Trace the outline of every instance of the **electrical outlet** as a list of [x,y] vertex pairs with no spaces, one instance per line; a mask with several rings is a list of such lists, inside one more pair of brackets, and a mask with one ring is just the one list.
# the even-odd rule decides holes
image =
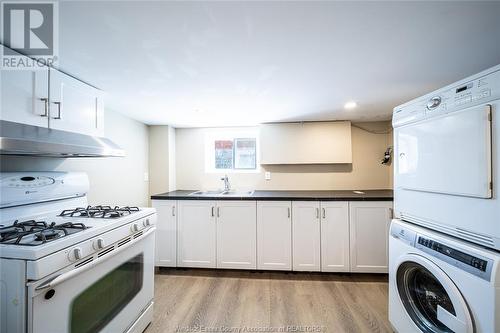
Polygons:
[[265,180],[271,180],[271,172],[267,171],[265,173]]
[[146,172],[144,174],[144,181],[149,181],[149,174],[150,173]]

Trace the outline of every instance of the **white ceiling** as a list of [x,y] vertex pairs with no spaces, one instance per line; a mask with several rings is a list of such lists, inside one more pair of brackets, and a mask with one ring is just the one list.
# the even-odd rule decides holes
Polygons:
[[[60,68],[107,91],[107,107],[149,124],[169,124],[181,127],[203,126],[246,125],[272,121],[349,119],[367,121],[389,119],[393,108],[401,103],[469,75],[500,63],[500,2],[261,2],[155,2],[135,1],[87,2],[72,1],[60,3]],[[343,104],[349,100],[356,100],[358,108],[344,111]]]

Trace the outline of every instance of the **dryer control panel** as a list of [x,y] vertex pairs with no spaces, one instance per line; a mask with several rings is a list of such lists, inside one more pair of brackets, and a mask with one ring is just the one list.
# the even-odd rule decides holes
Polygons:
[[476,105],[485,104],[500,98],[500,66],[497,66],[490,70],[468,78],[424,96],[403,105],[395,108],[393,112],[393,126],[394,128],[415,122],[462,110]]
[[455,266],[472,274],[489,281],[491,273],[492,263],[490,259],[469,254],[465,252],[424,236],[418,235],[415,247],[421,250]]

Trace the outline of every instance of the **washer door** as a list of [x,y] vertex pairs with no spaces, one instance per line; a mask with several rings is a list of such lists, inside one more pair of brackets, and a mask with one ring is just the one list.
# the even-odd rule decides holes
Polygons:
[[440,332],[470,333],[474,332],[472,319],[466,303],[457,287],[451,280],[439,267],[429,260],[419,255],[407,255],[400,258],[399,263],[397,267],[395,279],[400,298],[409,316],[418,328],[423,332],[435,333]]

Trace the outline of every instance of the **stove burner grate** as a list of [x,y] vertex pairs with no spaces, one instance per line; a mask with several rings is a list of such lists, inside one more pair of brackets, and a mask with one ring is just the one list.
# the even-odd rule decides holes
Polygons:
[[57,238],[61,237],[61,234],[57,231],[59,230],[51,229],[45,229],[35,233],[35,240],[38,241],[46,241],[44,242]]
[[78,208],[65,210],[60,213],[59,216],[66,217],[76,217],[99,218],[103,218],[107,219],[114,218],[119,218],[126,215],[129,215],[140,210],[138,207],[131,207],[127,206],[123,207],[115,206],[116,207],[97,205],[99,206],[89,206],[85,208],[81,207]]
[[43,244],[68,235],[81,231],[88,228],[82,223],[73,223],[69,222],[57,225],[55,222],[48,224],[44,221],[38,221],[32,220],[21,222],[16,221],[10,226],[0,228],[0,244],[26,245],[33,246]]

